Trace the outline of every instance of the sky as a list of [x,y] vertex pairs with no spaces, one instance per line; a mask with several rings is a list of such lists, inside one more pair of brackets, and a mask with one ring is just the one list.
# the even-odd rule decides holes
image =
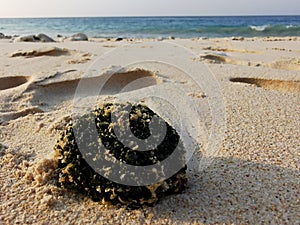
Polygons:
[[70,17],[93,16],[187,16],[192,15],[196,16],[219,15],[300,15],[300,0],[81,0],[83,1],[74,0],[0,0],[1,5],[0,10],[0,17]]

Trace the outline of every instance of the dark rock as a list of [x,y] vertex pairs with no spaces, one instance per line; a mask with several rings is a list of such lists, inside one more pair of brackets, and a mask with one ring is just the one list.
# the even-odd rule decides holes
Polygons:
[[11,39],[12,37],[13,36],[9,36],[2,34],[4,33],[0,33],[0,39]]
[[242,37],[232,37],[232,40],[237,41],[242,41],[246,38]]
[[48,36],[44,34],[40,33],[41,34],[33,35],[23,36],[15,38],[14,42],[56,42],[53,39]]
[[16,42],[35,42],[40,41],[36,39],[34,35],[27,35],[29,36],[24,36],[18,37],[13,40]]
[[116,38],[115,41],[122,41],[124,39],[122,38],[118,37],[120,38]]
[[88,39],[87,35],[86,35],[82,33],[75,33],[77,34],[73,34],[69,39],[71,41],[88,41]]
[[33,36],[41,42],[55,42],[53,39],[46,35],[42,33],[35,35],[36,36]]

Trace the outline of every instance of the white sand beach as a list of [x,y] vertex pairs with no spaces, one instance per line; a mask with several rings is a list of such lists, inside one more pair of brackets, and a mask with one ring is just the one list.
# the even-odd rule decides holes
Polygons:
[[[49,43],[12,42],[6,39],[0,40],[0,200],[0,224],[299,224],[300,192],[300,37],[261,37],[259,38],[211,38],[163,40],[149,39],[124,39],[119,41],[96,38],[85,41],[60,41]],[[226,116],[226,127],[220,148],[213,155],[213,160],[204,170],[198,171],[188,168],[188,188],[184,193],[165,197],[153,207],[144,206],[138,209],[130,209],[120,206],[101,205],[82,194],[60,188],[56,185],[54,153],[53,147],[60,133],[71,118],[74,107],[73,100],[76,89],[82,77],[95,66],[95,62],[113,50],[124,45],[132,46],[137,45],[149,51],[164,42],[193,51],[194,57],[186,58],[192,68],[196,64],[204,64],[214,76],[222,93]],[[200,111],[203,118],[195,118],[203,121],[208,131],[212,122],[206,108],[200,109],[212,97],[208,92],[196,90],[192,82],[179,73],[173,73],[172,65],[165,64],[162,72],[155,64],[145,63],[145,66],[134,66],[139,69],[120,72],[113,75],[101,93],[100,100],[109,100],[115,96],[133,96],[138,97],[152,90],[161,95],[169,95],[168,86],[176,85],[182,89]],[[95,74],[89,76],[89,85],[105,81],[105,74]],[[176,57],[177,50],[174,46],[172,49],[162,49],[161,55],[169,55],[169,60]],[[142,78],[142,82],[129,86],[137,78]],[[186,113],[182,117],[189,118],[189,110],[182,108]],[[200,136],[196,141],[203,146]],[[116,67],[112,58],[111,68]],[[125,85],[127,89],[120,93]],[[157,110],[164,108],[158,105]]]

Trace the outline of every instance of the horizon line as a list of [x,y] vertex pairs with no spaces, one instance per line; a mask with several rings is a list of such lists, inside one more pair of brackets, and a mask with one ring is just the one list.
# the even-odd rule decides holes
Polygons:
[[36,16],[32,16],[8,17],[0,17],[0,19],[33,19],[52,18],[121,18],[130,17],[134,18],[151,17],[256,17],[267,16],[265,17],[278,16],[300,16],[299,14],[241,14],[229,15],[223,14],[225,15],[103,15],[95,16],[97,15],[85,16]]

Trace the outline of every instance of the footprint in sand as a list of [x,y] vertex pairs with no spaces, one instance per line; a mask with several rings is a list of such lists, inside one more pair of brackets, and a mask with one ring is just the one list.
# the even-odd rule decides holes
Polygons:
[[213,64],[228,64],[246,66],[254,66],[258,67],[260,66],[268,68],[277,69],[283,70],[298,71],[300,70],[300,59],[296,58],[293,58],[281,61],[275,61],[271,63],[253,62],[237,59],[233,59],[229,57],[224,53],[210,53],[212,54],[207,54],[200,56],[200,60]]
[[257,66],[255,67],[261,66],[261,63],[255,63],[247,61],[237,59],[233,59],[229,57],[229,56],[224,53],[218,53],[220,54],[214,53],[210,54],[207,54],[200,56],[200,60],[204,61],[211,64],[228,64],[246,66]]
[[32,58],[44,56],[50,56],[48,57],[59,56],[69,56],[73,58],[66,61],[67,64],[82,64],[87,62],[90,61],[93,54],[89,53],[83,53],[79,51],[75,50],[70,50],[65,48],[51,47],[47,47],[45,48],[41,48],[36,50],[22,51],[18,51],[11,54],[10,57],[19,57]]
[[275,80],[258,78],[242,78],[238,77],[240,78],[230,78],[231,83],[232,82],[239,83],[243,83],[255,85],[255,86],[269,90],[275,90],[283,92],[287,92],[300,93],[300,81],[295,81]]
[[26,83],[30,80],[30,77],[26,76],[16,76],[14,77],[1,77],[0,80],[0,91],[9,89],[17,87],[22,85]]
[[[68,101],[70,104],[74,97],[79,82],[83,82],[85,88],[86,86],[88,95],[90,90],[95,90],[99,89],[99,84],[104,83],[104,85],[100,92],[97,96],[109,96],[141,89],[159,84],[160,80],[153,72],[141,69],[137,69],[129,71],[112,74],[104,74],[99,76],[93,77],[80,78],[69,80],[57,81],[57,78],[61,78],[62,73],[57,73],[56,76],[52,76],[40,81],[36,81],[29,84],[27,89],[22,93],[31,96],[29,99],[30,107],[23,109],[19,111],[13,110],[10,112],[1,113],[0,118],[3,121],[13,120],[30,114],[41,113],[57,109],[62,106],[62,104]],[[25,77],[12,77],[8,78],[0,78],[0,90],[15,87],[23,84],[27,82],[29,78]],[[73,70],[66,72],[74,72]]]
[[14,111],[10,112],[8,109],[14,105],[9,96],[17,96],[16,92],[23,92],[20,90],[24,90],[28,87],[24,86],[23,89],[15,89],[22,86],[27,83],[29,86],[29,82],[31,78],[28,76],[16,76],[14,77],[1,77],[0,80],[0,94],[3,93],[3,95],[0,95],[0,102],[1,106],[0,117],[0,124],[5,124],[5,122],[14,119],[21,117],[25,115],[34,113],[39,112],[41,112],[41,110],[37,108],[33,107],[28,108],[20,111]]
[[227,48],[215,47],[210,46],[208,47],[203,48],[203,50],[207,50],[217,52],[230,52],[243,53],[256,54],[260,54],[263,52],[259,51],[252,50],[242,49],[231,49]]
[[[67,80],[61,81],[51,82],[51,79],[44,80],[34,84],[31,88],[33,91],[33,97],[30,102],[34,105],[37,105],[44,110],[47,111],[57,107],[63,102],[73,100],[75,93],[79,83],[80,82],[82,86],[87,87],[87,95],[90,94],[90,90],[99,90],[99,84],[104,84],[104,85],[97,95],[107,96],[105,95],[115,95],[119,93],[123,93],[133,91],[152,86],[156,85],[160,83],[160,79],[153,72],[145,70],[140,69],[136,69],[131,71],[119,73],[112,74],[104,74],[100,76],[93,77],[79,78],[71,80]],[[84,94],[85,90],[80,92]]]
[[293,70],[300,71],[300,59],[295,58],[291,58],[289,59],[280,61],[276,61],[268,65],[271,68],[278,69],[289,70]]

